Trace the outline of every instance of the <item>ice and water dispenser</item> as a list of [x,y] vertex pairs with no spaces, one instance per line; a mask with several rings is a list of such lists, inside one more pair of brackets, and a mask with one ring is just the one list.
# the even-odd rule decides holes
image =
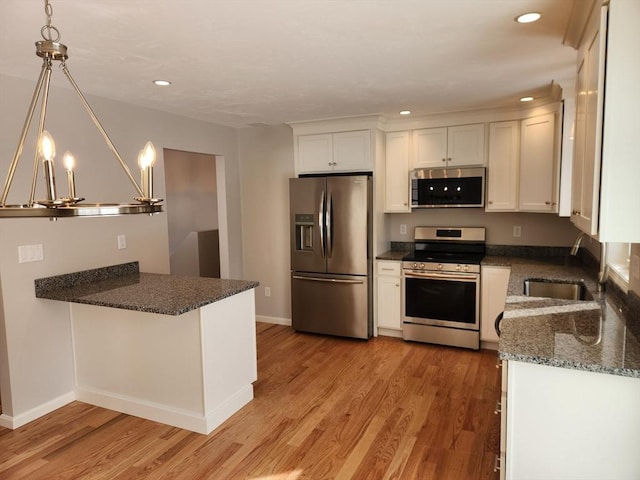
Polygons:
[[295,214],[295,247],[297,251],[313,251],[314,223],[314,214]]

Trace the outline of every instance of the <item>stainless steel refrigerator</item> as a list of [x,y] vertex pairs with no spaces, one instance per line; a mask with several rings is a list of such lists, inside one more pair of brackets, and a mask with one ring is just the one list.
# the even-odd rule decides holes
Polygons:
[[341,176],[307,177],[290,179],[290,214],[292,325],[295,330],[309,332],[367,339],[372,335],[372,233],[371,204],[372,200],[371,175],[345,175]]

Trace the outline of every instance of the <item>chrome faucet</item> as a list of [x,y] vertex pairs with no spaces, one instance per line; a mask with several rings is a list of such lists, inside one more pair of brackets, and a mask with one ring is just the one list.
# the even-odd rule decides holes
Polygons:
[[572,256],[576,256],[578,252],[581,242],[583,239],[587,234],[585,233],[581,233],[576,239],[573,246],[572,245],[571,254]]

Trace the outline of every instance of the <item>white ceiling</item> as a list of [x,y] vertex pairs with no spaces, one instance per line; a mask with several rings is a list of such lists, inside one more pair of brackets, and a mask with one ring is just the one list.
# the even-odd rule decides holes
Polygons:
[[[574,0],[89,0],[50,0],[53,10],[52,24],[61,31],[61,42],[69,47],[68,67],[83,92],[234,127],[378,113],[396,117],[400,109],[411,109],[416,115],[518,104],[520,95],[545,92],[553,80],[561,84],[572,81],[576,51],[561,44]],[[35,54],[34,42],[41,39],[39,30],[45,23],[43,0],[0,0],[0,38],[3,48],[0,73],[36,81],[41,61]],[[538,23],[522,25],[512,21],[516,15],[531,10],[544,15]],[[161,89],[150,82],[159,77],[174,83]],[[61,73],[54,73],[54,84],[65,84]]]

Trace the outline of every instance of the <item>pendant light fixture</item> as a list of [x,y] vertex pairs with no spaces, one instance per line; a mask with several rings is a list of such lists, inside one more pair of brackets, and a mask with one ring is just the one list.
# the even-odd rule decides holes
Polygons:
[[[41,71],[14,156],[9,168],[0,200],[0,218],[29,217],[47,217],[53,219],[62,217],[105,216],[129,214],[154,214],[162,211],[161,199],[153,198],[153,166],[156,155],[155,149],[149,141],[138,156],[138,162],[141,172],[141,187],[136,181],[69,72],[66,63],[68,58],[66,45],[59,43],[60,34],[57,28],[51,24],[53,9],[48,0],[44,0],[46,19],[47,23],[41,29],[42,41],[36,41],[36,54],[43,59]],[[68,195],[59,197],[57,193],[54,169],[54,160],[56,156],[55,141],[49,132],[45,130],[45,124],[49,91],[53,62],[60,62],[61,69],[79,98],[81,103],[136,191],[135,203],[128,204],[112,203],[84,203],[84,198],[77,197],[74,173],[76,159],[68,150],[63,156],[63,164],[67,172]],[[18,205],[7,205],[7,199],[39,99],[41,104],[40,116],[37,130],[36,145],[30,196],[27,203]],[[36,187],[41,165],[46,188],[46,199],[36,199]]]

